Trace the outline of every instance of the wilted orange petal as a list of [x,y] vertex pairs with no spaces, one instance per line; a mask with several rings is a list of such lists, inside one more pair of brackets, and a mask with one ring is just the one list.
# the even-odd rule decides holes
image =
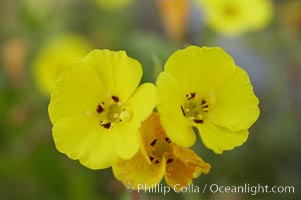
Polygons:
[[174,145],[174,160],[166,165],[166,176],[165,176],[167,184],[173,187],[177,184],[180,184],[174,189],[178,190],[183,186],[187,186],[192,183],[192,179],[196,178],[202,174],[202,173],[206,174],[210,171],[211,165],[203,161],[200,157],[191,150],[186,148],[181,147],[177,145]]
[[189,13],[189,1],[185,0],[157,0],[157,3],[162,20],[162,21],[167,33],[173,40],[180,41],[183,37],[187,24],[188,17]]

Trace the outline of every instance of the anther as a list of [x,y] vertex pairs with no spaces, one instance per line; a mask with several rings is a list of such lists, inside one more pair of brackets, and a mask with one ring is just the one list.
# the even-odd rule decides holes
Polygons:
[[199,124],[203,124],[203,120],[195,119],[194,122]]
[[104,111],[104,106],[103,108],[104,104],[102,101],[97,107],[97,110],[96,108],[97,113],[100,113]]
[[196,94],[197,93],[192,92],[194,93],[186,94],[186,98],[189,100],[195,98]]
[[167,137],[164,138],[164,139],[167,143],[171,143],[171,140]]
[[113,101],[118,102],[119,101],[119,97],[115,96],[113,96],[111,97]]
[[151,161],[151,163],[154,159],[154,157],[150,156],[149,157]]
[[111,127],[111,123],[107,122],[109,123],[103,123],[105,124],[101,123],[101,126],[107,129],[109,129]]
[[157,140],[158,139],[154,139],[150,144],[152,146],[154,146],[156,144]]

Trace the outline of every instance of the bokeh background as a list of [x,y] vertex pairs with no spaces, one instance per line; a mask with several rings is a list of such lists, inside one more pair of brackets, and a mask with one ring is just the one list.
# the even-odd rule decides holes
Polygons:
[[[204,17],[204,11],[195,0],[180,1],[175,0],[52,0],[0,0],[0,7],[0,200],[37,199],[58,200],[157,199],[300,199],[301,177],[301,49],[301,0],[272,0],[273,12],[271,20],[264,27],[233,36],[226,35],[211,28]],[[172,192],[167,195],[127,192],[122,184],[116,181],[110,169],[93,171],[68,158],[56,150],[51,133],[51,124],[48,117],[47,107],[49,102],[49,95],[41,90],[41,80],[47,79],[48,72],[37,72],[39,57],[49,45],[55,44],[55,38],[72,33],[84,39],[89,49],[95,48],[127,51],[128,55],[140,61],[144,69],[143,82],[155,82],[156,77],[163,67],[165,61],[174,51],[190,45],[207,46],[221,46],[233,56],[238,65],[248,71],[256,94],[260,100],[261,116],[250,130],[249,139],[244,145],[218,156],[203,146],[200,140],[193,147],[200,156],[212,165],[209,175],[202,175],[193,182],[201,188],[206,184],[232,185],[257,184],[273,186],[278,185],[282,186],[289,185],[295,187],[295,194],[260,194],[253,196],[249,194],[213,194],[208,191],[204,194],[177,194]],[[58,56],[65,57],[68,49],[62,52],[53,49],[56,56],[43,58],[45,63],[50,63]]]

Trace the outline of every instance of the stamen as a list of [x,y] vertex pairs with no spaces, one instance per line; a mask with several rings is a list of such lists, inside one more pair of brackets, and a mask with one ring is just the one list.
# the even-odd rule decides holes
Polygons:
[[113,101],[118,102],[119,101],[119,97],[115,96],[113,96],[111,97]]
[[106,123],[103,124],[101,121],[101,126],[107,129],[109,129],[111,127],[111,123],[110,122]]
[[197,93],[192,92],[194,93],[186,94],[186,98],[189,100],[195,98],[196,94]]
[[201,108],[208,108],[210,106],[206,105],[202,105]]
[[152,146],[154,146],[156,144],[157,140],[158,139],[154,139],[150,144]]
[[197,119],[195,119],[194,122],[199,124],[203,124],[203,120]]
[[97,110],[96,108],[97,113],[100,113],[104,111],[104,106],[103,108],[104,104],[102,101],[97,107]]
[[149,157],[151,161],[151,163],[154,159],[154,157],[150,156]]
[[190,120],[193,121],[195,120],[195,117],[193,116],[187,118]]
[[120,112],[119,117],[119,119],[124,120],[129,120],[131,117],[131,113],[129,112],[125,109],[124,109]]
[[181,105],[181,109],[184,116],[186,117],[186,115],[182,106]]
[[167,137],[164,138],[164,139],[167,143],[171,143],[171,140]]

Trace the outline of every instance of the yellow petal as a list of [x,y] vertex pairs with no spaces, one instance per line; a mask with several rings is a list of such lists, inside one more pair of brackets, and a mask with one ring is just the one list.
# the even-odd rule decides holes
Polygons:
[[128,108],[131,113],[132,117],[131,119],[132,123],[133,123],[140,127],[142,121],[144,121],[152,112],[156,105],[158,101],[157,93],[157,89],[154,84],[149,83],[145,83],[140,86],[139,86],[135,92],[126,103],[126,107]]
[[191,46],[183,50],[179,50],[174,53],[167,61],[165,65],[165,71],[170,73],[175,79],[179,85],[179,89],[183,89],[183,91],[187,93],[196,92],[201,96],[206,96],[210,91],[219,87],[235,72],[235,64],[231,56],[222,49],[218,47],[210,47],[212,48],[204,47]]
[[208,119],[216,124],[227,128],[233,131],[237,131],[249,128],[257,119],[259,115],[259,110],[258,105],[259,101],[253,92],[253,88],[251,84],[248,76],[246,72],[241,68],[237,67],[234,75],[221,87],[214,91],[216,99],[216,103],[208,113],[209,116]]
[[202,140],[206,147],[214,151],[215,153],[220,154],[225,150],[231,150],[236,147],[241,145],[247,140],[248,136],[248,130],[242,130],[237,132],[233,132],[226,128],[218,126],[204,120],[204,124],[198,125],[197,127]]
[[182,88],[181,82],[177,82],[170,74],[166,72],[162,72],[159,76],[157,80],[158,94],[159,98],[159,102],[157,107],[159,111],[161,117],[160,117],[162,125],[164,128],[168,137],[174,142],[180,145],[187,147],[192,146],[194,143],[196,138],[192,128],[188,125],[188,121],[184,116],[181,109],[181,105],[186,94],[181,91],[181,86]]
[[97,106],[99,102],[103,98],[105,94],[104,90],[95,70],[87,64],[83,63],[76,63],[70,67],[60,74],[58,78],[56,87],[52,94],[50,102],[48,109],[51,122],[54,123],[59,119],[69,116],[76,115],[91,115],[96,112]]
[[92,50],[82,61],[87,62],[96,70],[98,75],[104,86],[108,92],[119,97],[122,102],[125,102],[133,93],[137,87],[139,83],[142,76],[142,68],[139,62],[127,56],[127,55],[124,51],[120,51],[116,52],[107,50]]
[[114,145],[117,153],[120,158],[125,159],[129,159],[133,157],[137,152],[139,149],[139,136],[138,127],[133,125],[129,122],[124,122],[119,125],[115,127],[110,131],[113,136]]
[[202,173],[207,174],[210,170],[211,166],[207,163],[202,160],[199,156],[192,151],[192,150],[175,145],[174,146],[174,157],[173,161],[167,164],[166,169],[167,167],[166,174],[166,182],[173,188],[176,184],[180,184],[175,187],[175,188],[178,192],[182,186],[187,186],[192,183],[192,179],[196,178],[202,174]]
[[156,88],[153,84],[145,83],[140,86],[135,92],[133,96],[126,102],[126,107],[128,112],[129,121],[126,120],[122,122],[117,126],[113,128],[114,134],[114,139],[117,152],[120,157],[124,159],[128,159],[135,155],[139,148],[139,134],[138,129],[140,128],[141,124],[152,112],[157,102],[157,97]]
[[145,159],[141,152],[138,152],[134,157],[129,160],[122,160],[112,165],[113,172],[115,177],[119,180],[127,187],[133,189],[142,189],[142,187],[153,187],[160,182],[164,174],[165,170],[165,160],[164,160],[159,164],[148,164]]
[[91,118],[86,116],[72,116],[56,121],[52,129],[54,141],[57,149],[61,152],[65,154],[70,158],[75,160],[79,159],[82,164],[87,167],[91,169],[101,169],[106,168],[111,166],[113,162],[117,159],[117,155],[115,151],[111,134],[100,127],[98,122],[95,118]]

